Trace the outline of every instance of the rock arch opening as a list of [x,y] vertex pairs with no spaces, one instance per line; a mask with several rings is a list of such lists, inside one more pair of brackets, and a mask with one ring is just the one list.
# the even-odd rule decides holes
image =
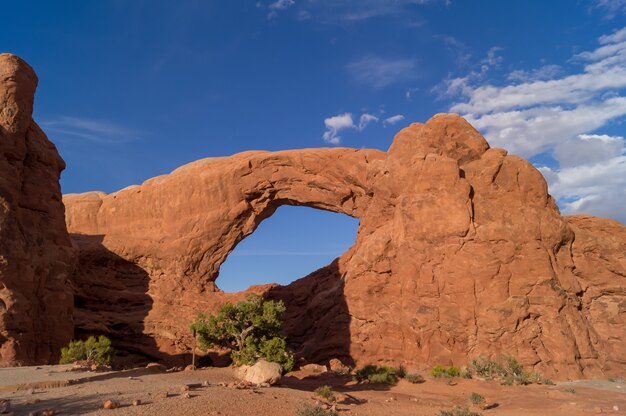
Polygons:
[[285,286],[331,263],[354,244],[360,220],[344,214],[302,206],[281,205],[271,216],[264,220],[252,234],[244,238],[227,257],[220,267],[218,276],[215,283],[224,292],[231,293],[243,291],[254,285],[274,283]]

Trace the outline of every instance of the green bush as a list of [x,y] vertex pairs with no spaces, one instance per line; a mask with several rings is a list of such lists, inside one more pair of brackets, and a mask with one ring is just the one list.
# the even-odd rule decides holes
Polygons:
[[449,410],[440,410],[438,414],[438,416],[480,416],[483,414],[479,413],[470,411],[468,407],[462,407],[464,408],[457,407],[457,408],[447,411]]
[[421,383],[424,382],[424,378],[419,374],[415,373],[407,373],[404,378],[409,382],[415,384]]
[[319,387],[313,391],[318,396],[330,402],[335,402],[336,398],[331,387],[326,385],[324,386]]
[[318,405],[313,405],[305,403],[299,407],[296,411],[295,416],[338,416],[337,412],[333,410],[327,410]]
[[477,376],[490,380],[498,377],[502,375],[503,370],[500,364],[485,357],[481,356],[471,361],[469,367]]
[[564,389],[564,392],[566,392],[574,394],[576,393],[576,390],[573,388],[568,388]]
[[370,383],[393,384],[397,383],[398,380],[397,371],[395,368],[391,367],[370,365],[366,365],[366,366],[356,372],[354,378],[359,382],[363,382],[367,381]]
[[510,356],[503,356],[497,362],[483,357],[476,358],[470,362],[470,368],[479,376],[490,380],[498,378],[506,385],[517,385],[540,384],[552,385],[554,384],[551,380],[547,379],[536,373],[529,373],[525,371],[520,363],[514,358]]
[[485,397],[477,393],[473,392],[472,392],[469,397],[471,403],[475,405],[479,405],[485,403]]
[[67,347],[61,348],[61,356],[59,364],[67,364],[82,360],[89,360],[102,365],[111,365],[115,356],[115,352],[111,345],[110,339],[105,336],[101,335],[98,338],[91,336],[85,341],[80,340],[70,341]]
[[217,315],[207,316],[200,313],[190,327],[196,334],[200,348],[206,351],[212,346],[224,347],[231,349],[231,357],[237,365],[252,365],[260,358],[281,364],[285,371],[291,371],[295,363],[295,357],[293,353],[287,350],[286,341],[282,333],[283,317],[285,310],[283,301],[264,301],[259,295],[251,295],[236,304],[225,304],[219,310]]
[[456,367],[452,366],[448,367],[440,366],[442,365],[438,365],[433,367],[431,371],[431,376],[434,378],[450,378],[459,377],[461,371]]

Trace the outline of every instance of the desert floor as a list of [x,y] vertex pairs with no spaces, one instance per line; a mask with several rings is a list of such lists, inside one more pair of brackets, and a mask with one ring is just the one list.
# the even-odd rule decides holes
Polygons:
[[[314,403],[318,400],[312,391],[318,386],[331,385],[340,398],[337,409],[340,415],[437,415],[440,410],[449,410],[457,406],[470,405],[468,397],[473,392],[483,395],[489,403],[497,403],[498,407],[488,410],[472,409],[484,415],[546,415],[626,414],[626,384],[601,380],[560,383],[556,385],[505,386],[496,381],[466,380],[454,380],[450,385],[447,380],[433,380],[428,378],[422,384],[411,384],[404,380],[393,386],[379,386],[355,383],[349,377],[330,373],[308,373],[300,371],[289,374],[281,380],[281,384],[274,387],[238,389],[227,385],[235,381],[232,368],[214,368],[166,373],[143,369],[102,373],[82,372],[67,372],[67,366],[0,368],[0,399],[10,399],[13,415],[26,415],[49,408],[55,410],[55,414],[164,415],[295,415],[296,409],[304,403]],[[108,399],[120,402],[120,408],[105,411],[101,405]],[[140,406],[131,406],[132,400],[141,400]],[[183,389],[185,385],[192,385],[188,392]],[[168,398],[164,398],[163,392],[169,392]]]

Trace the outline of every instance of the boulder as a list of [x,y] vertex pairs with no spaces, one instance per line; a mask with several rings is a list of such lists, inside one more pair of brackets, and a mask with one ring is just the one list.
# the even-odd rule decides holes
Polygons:
[[266,383],[272,385],[276,384],[280,381],[282,374],[282,367],[280,364],[263,360],[259,360],[252,366],[243,365],[235,369],[234,376],[239,379],[246,382],[258,385]]

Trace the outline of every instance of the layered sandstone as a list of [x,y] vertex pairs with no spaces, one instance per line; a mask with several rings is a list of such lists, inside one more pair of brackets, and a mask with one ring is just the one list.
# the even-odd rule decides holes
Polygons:
[[285,301],[288,307],[286,328],[292,347],[307,360],[320,362],[336,356],[353,365],[382,362],[410,367],[424,367],[440,363],[462,365],[477,355],[495,356],[504,353],[517,357],[526,367],[554,377],[594,377],[626,370],[626,353],[621,340],[626,338],[626,227],[618,223],[589,217],[562,217],[547,190],[545,179],[529,162],[490,146],[464,119],[455,115],[437,115],[425,124],[415,123],[398,133],[388,152],[339,148],[267,152],[248,152],[225,158],[203,159],[141,184],[109,195],[98,193],[65,196],[68,228],[81,248],[77,275],[77,330],[110,334],[119,345],[124,345],[144,355],[171,359],[191,351],[188,324],[198,311],[214,311],[221,303],[241,298],[246,293],[224,294],[214,284],[222,263],[235,246],[281,205],[300,205],[342,213],[361,220],[355,244],[335,262],[285,287],[264,286],[250,289]]
[[58,357],[60,348],[71,339],[73,332],[72,312],[73,304],[73,289],[70,281],[74,263],[72,245],[65,226],[64,207],[61,200],[59,177],[65,166],[56,149],[32,118],[34,95],[38,80],[34,72],[24,61],[13,55],[0,54],[0,365],[45,363]]

